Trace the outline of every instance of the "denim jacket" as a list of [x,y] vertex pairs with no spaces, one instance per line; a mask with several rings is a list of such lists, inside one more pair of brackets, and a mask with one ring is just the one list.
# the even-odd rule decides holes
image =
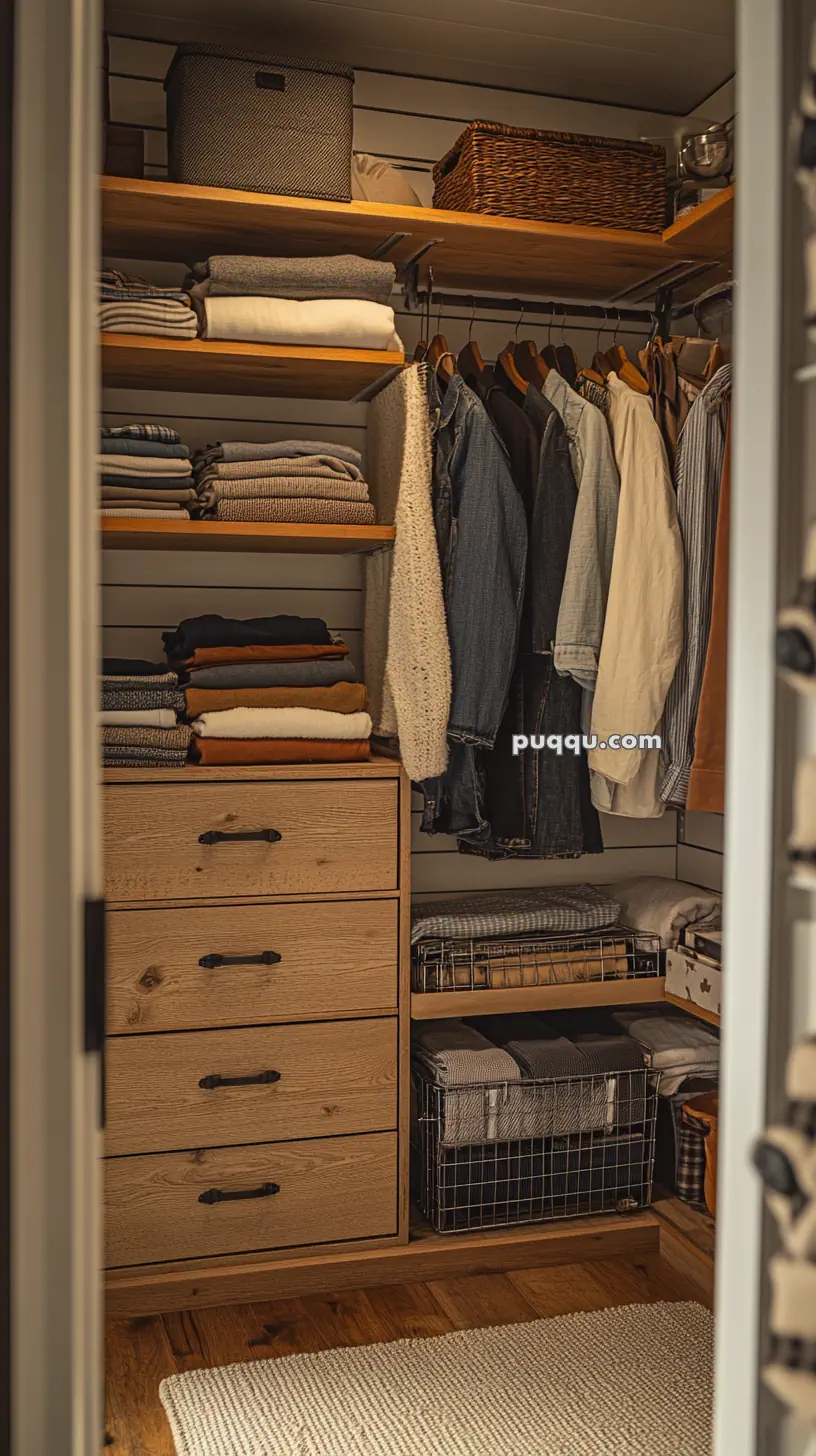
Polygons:
[[452,695],[448,735],[450,741],[492,747],[503,714],[516,657],[527,553],[527,525],[523,503],[513,479],[504,448],[480,400],[455,374],[442,399],[435,376],[431,377],[429,388],[436,441],[434,480],[434,506],[451,651]]
[[564,420],[578,494],[555,636],[555,665],[559,673],[570,675],[585,688],[594,690],[601,645],[612,566],[620,490],[620,483],[607,422],[601,412],[572,389],[557,371],[551,369],[544,384],[544,393]]
[[452,754],[445,775],[422,782],[426,802],[422,829],[479,838],[490,830],[483,816],[483,777],[479,749],[492,749],[505,710],[518,647],[527,554],[527,524],[524,506],[512,476],[507,455],[482,403],[456,374],[442,396],[435,375],[429,380],[429,400],[435,437],[434,512],[440,556],[451,653],[452,693],[448,734]]

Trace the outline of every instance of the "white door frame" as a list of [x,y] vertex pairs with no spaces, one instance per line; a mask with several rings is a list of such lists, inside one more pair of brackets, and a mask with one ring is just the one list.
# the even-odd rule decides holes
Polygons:
[[96,477],[98,382],[95,288],[98,264],[97,177],[101,136],[100,71],[101,7],[97,0],[18,0],[15,17],[12,248],[11,466],[12,1062],[12,1451],[15,1456],[92,1456],[102,1448],[99,1055],[86,1053],[83,926],[85,900],[101,895],[98,807],[97,689],[98,647]]

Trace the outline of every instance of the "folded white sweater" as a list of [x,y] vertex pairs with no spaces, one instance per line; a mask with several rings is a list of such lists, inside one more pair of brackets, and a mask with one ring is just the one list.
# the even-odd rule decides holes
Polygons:
[[204,712],[193,723],[193,731],[197,736],[224,739],[266,739],[361,740],[369,738],[372,730],[372,721],[369,715],[363,712],[345,714],[326,710],[303,708],[233,708],[228,710]]
[[211,339],[236,340],[263,343],[402,351],[402,345],[395,331],[395,319],[392,307],[363,300],[326,299],[302,301],[264,297],[210,296],[203,300],[205,314],[202,336]]
[[721,895],[687,883],[658,876],[641,876],[609,885],[604,888],[620,904],[620,923],[638,931],[659,936],[663,948],[677,947],[681,931],[688,925],[718,930],[721,924],[722,902]]
[[161,708],[162,709],[120,710],[99,711],[99,722],[101,726],[138,726],[170,729],[177,727],[177,715],[173,709]]

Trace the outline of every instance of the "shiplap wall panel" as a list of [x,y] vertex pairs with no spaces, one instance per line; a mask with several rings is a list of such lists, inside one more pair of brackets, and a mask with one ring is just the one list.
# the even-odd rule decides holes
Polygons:
[[685,844],[716,852],[722,854],[724,847],[724,816],[721,814],[687,810],[683,815],[678,837]]
[[[674,814],[670,812],[660,819],[641,821],[631,820],[612,815],[600,815],[603,842],[605,850],[625,848],[674,848],[676,844],[676,827]],[[412,832],[411,845],[413,854],[428,853],[459,852],[455,838],[444,835],[427,835],[420,830],[421,811],[421,807],[412,809]],[[420,805],[419,795],[412,795],[412,803]]]
[[[104,649],[108,654],[160,657],[162,630],[172,629],[181,617],[204,611],[249,615],[279,611],[325,616],[332,629],[342,631],[354,661],[362,663],[362,564],[359,558],[235,554],[104,552],[102,564]],[[359,72],[355,92],[355,145],[376,154],[425,159],[403,167],[426,203],[431,197],[430,169],[473,115],[525,125],[627,136],[671,134],[671,118],[454,84]],[[412,814],[414,887],[419,894],[595,880],[604,884],[629,874],[676,872],[676,819],[671,813],[656,821],[603,820],[605,853],[576,860],[493,862],[458,852],[451,838],[419,835],[417,813]],[[174,427],[193,450],[217,441],[299,438],[342,442],[364,451],[366,407],[340,403],[112,389],[104,391],[103,422],[151,421]],[[590,325],[569,326],[509,309],[498,315],[479,314],[464,297],[461,308],[432,313],[430,323],[420,314],[407,314],[398,293],[394,297],[398,330],[410,354],[419,337],[441,331],[457,352],[472,334],[490,359],[513,337],[571,343],[582,361],[589,361],[598,344],[598,329]],[[164,98],[161,83],[173,47],[111,39],[111,70],[156,78],[151,81],[111,78],[114,120],[161,126]],[[108,261],[166,285],[180,282],[185,271],[178,264]],[[147,132],[148,157],[155,165],[164,163],[164,136]],[[645,339],[643,333],[623,327],[618,336],[632,354]],[[600,344],[611,344],[614,327],[612,316]]]
[[544,861],[529,860],[492,861],[473,855],[456,853],[416,854],[412,856],[412,889],[414,894],[532,887],[545,884],[560,885],[584,882],[603,884],[638,875],[660,875],[675,877],[675,852],[674,847],[614,849],[597,856],[583,856],[577,859]]
[[723,855],[715,852],[680,843],[677,848],[677,879],[714,890],[721,890],[723,883]]

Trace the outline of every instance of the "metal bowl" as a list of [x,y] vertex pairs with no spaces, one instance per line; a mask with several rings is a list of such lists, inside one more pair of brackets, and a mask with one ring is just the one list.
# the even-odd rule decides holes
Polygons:
[[731,136],[724,127],[712,127],[708,131],[686,138],[680,150],[680,161],[683,174],[703,181],[727,175],[731,169],[733,154]]

